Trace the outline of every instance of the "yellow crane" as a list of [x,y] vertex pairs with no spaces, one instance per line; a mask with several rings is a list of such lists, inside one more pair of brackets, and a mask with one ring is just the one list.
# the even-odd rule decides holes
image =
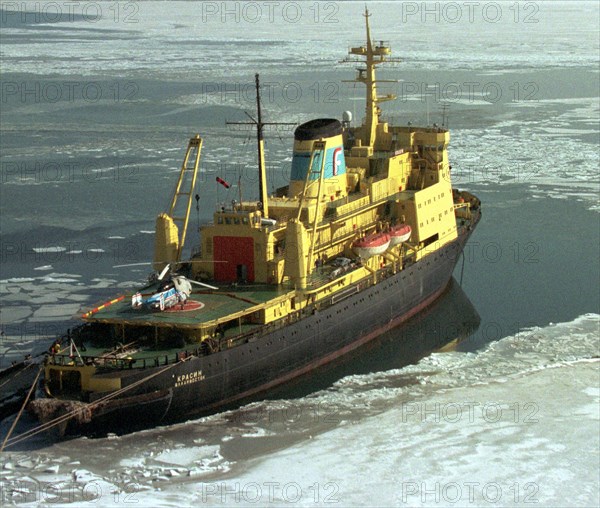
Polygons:
[[157,216],[155,231],[155,243],[153,267],[158,273],[171,263],[176,263],[180,261],[185,239],[192,203],[195,185],[200,159],[203,139],[197,134],[194,138],[190,138],[177,183],[172,198],[168,213],[162,213]]

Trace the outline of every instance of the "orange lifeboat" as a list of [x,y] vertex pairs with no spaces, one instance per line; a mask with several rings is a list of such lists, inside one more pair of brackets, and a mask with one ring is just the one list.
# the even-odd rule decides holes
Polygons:
[[404,242],[408,241],[411,235],[412,231],[410,226],[406,224],[400,224],[390,228],[389,235],[391,240],[390,245],[394,246]]
[[373,233],[353,242],[353,251],[359,256],[364,259],[383,253],[389,248],[391,240],[389,233]]

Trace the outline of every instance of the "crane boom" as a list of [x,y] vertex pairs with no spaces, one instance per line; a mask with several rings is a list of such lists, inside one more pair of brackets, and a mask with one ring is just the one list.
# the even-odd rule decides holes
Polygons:
[[168,213],[162,213],[157,216],[156,225],[154,260],[153,266],[155,270],[160,271],[169,263],[176,263],[180,261],[187,230],[194,192],[195,185],[200,159],[203,139],[197,134],[194,138],[190,138],[179,176],[170,205]]

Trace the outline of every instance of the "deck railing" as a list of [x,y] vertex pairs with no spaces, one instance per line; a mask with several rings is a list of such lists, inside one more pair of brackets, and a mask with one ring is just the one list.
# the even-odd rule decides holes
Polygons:
[[77,367],[88,366],[119,370],[128,368],[139,369],[162,366],[179,362],[191,356],[202,356],[208,353],[201,347],[190,350],[178,351],[178,352],[140,358],[105,356],[80,356],[72,357],[67,355],[59,354],[51,355],[47,358],[47,362],[52,365]]

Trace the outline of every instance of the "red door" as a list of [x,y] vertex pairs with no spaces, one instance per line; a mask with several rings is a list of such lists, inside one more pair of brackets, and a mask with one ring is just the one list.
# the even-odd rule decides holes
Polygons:
[[[215,236],[213,239],[214,276],[216,281],[231,282],[238,281],[238,273],[245,273],[249,282],[254,282],[254,246],[253,239],[249,237]],[[242,269],[243,265],[247,268]]]

